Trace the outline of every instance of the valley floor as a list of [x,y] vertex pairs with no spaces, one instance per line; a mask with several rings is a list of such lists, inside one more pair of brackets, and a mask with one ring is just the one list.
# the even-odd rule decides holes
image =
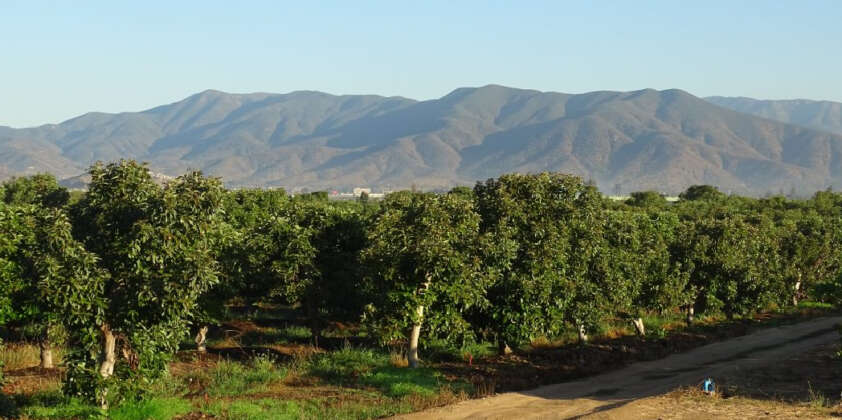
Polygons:
[[[313,348],[308,329],[290,324],[293,315],[274,313],[281,318],[256,317],[225,323],[217,332],[206,355],[187,349],[170,366],[170,374],[147,399],[118,406],[107,414],[112,420],[231,419],[367,419],[407,413],[405,419],[566,418],[626,419],[757,418],[824,418],[837,412],[842,364],[838,359],[839,337],[836,327],[842,316],[828,311],[802,310],[791,313],[768,313],[731,321],[708,317],[688,328],[675,320],[651,320],[645,339],[615,325],[586,345],[576,344],[573,337],[556,342],[536,342],[508,356],[496,356],[475,348],[472,354],[426,348],[424,368],[407,369],[402,353],[370,347],[351,326],[347,336],[323,337],[322,348]],[[39,369],[37,346],[11,343],[0,354],[6,365],[7,382],[3,391],[13,399],[21,419],[98,419],[98,409],[61,395],[60,384],[63,368]],[[715,379],[719,392],[713,398],[698,391],[698,384],[707,376]],[[60,362],[63,349],[55,348],[55,356]]]

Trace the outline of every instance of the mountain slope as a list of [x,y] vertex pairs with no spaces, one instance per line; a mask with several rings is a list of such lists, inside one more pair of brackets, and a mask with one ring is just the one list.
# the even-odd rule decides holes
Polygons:
[[208,90],[178,102],[141,112],[113,114],[92,113],[58,124],[17,130],[0,126],[0,166],[13,173],[53,172],[62,177],[75,177],[94,161],[126,157],[148,161],[154,171],[173,176],[193,167],[224,178],[229,185],[282,186],[291,189],[344,189],[362,185],[377,188],[442,188],[512,172],[561,171],[577,174],[597,182],[608,193],[653,189],[675,194],[693,184],[712,184],[733,192],[760,194],[796,188],[806,193],[832,185],[842,185],[842,136],[753,116],[721,107],[679,90],[620,92],[594,92],[576,95],[518,89],[492,85],[479,88],[460,88],[441,98],[421,102],[404,98],[361,95],[336,96],[315,92],[232,94]]
[[742,97],[728,97],[714,96],[705,99],[717,105],[738,111],[782,122],[795,124],[819,130],[838,134],[842,134],[842,103],[827,101],[797,100],[760,100]]

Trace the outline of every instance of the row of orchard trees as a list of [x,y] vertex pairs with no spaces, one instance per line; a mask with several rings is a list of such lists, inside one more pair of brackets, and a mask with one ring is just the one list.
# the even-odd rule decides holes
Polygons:
[[66,391],[107,405],[166,372],[166,363],[190,330],[200,350],[204,349],[208,325],[219,320],[226,303],[269,301],[300,305],[317,345],[327,320],[359,320],[382,342],[406,340],[410,365],[417,366],[424,337],[435,337],[459,345],[478,340],[495,341],[502,353],[538,337],[554,337],[570,329],[578,332],[582,341],[603,319],[625,317],[644,335],[643,314],[684,310],[690,322],[695,313],[721,312],[730,317],[793,304],[805,297],[835,302],[838,296],[841,199],[828,191],[807,200],[729,198],[708,187],[692,187],[677,204],[669,204],[656,193],[636,193],[626,204],[609,202],[578,178],[560,174],[506,175],[444,194],[397,192],[378,203],[328,202],[322,193],[291,197],[279,190],[224,190],[218,180],[192,172],[159,187],[142,164],[125,161],[91,167],[91,189],[73,204],[51,176],[39,176],[6,182],[0,197],[0,324],[23,328],[41,343],[43,365],[49,366],[50,331],[60,325],[66,333]]
[[362,259],[366,277],[377,292],[371,296],[364,316],[380,338],[390,340],[408,335],[410,365],[416,365],[421,326],[426,326],[428,334],[457,343],[467,340],[489,340],[497,343],[501,354],[538,337],[553,338],[564,331],[577,330],[581,341],[604,319],[628,318],[640,335],[645,334],[644,314],[684,310],[689,324],[697,313],[721,313],[730,318],[770,308],[796,305],[804,296],[836,304],[838,300],[842,230],[842,198],[831,192],[820,192],[811,200],[791,201],[778,197],[762,200],[726,196],[707,186],[690,187],[678,204],[669,204],[657,193],[637,193],[626,203],[612,203],[578,178],[560,174],[543,173],[532,175],[506,175],[477,184],[474,190],[459,188],[443,195],[402,192],[388,196],[370,224]]

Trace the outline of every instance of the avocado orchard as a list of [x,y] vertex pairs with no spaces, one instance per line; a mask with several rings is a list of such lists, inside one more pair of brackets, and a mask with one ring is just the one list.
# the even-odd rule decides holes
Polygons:
[[168,362],[195,331],[197,348],[204,350],[208,325],[224,320],[226,305],[286,304],[300,311],[317,347],[330,321],[358,322],[373,342],[405,348],[410,366],[417,366],[431,338],[459,348],[479,341],[495,343],[504,354],[540,338],[554,338],[573,331],[583,343],[606,320],[626,319],[640,336],[646,337],[645,315],[685,311],[689,323],[699,314],[749,315],[762,310],[796,305],[806,298],[836,304],[842,296],[840,273],[842,230],[842,197],[823,191],[808,200],[727,196],[709,186],[691,186],[677,203],[668,203],[655,192],[635,193],[627,203],[609,201],[578,177],[551,173],[505,175],[443,194],[403,191],[390,194],[382,201],[328,201],[324,194],[288,195],[282,190],[225,190],[220,181],[194,171],[158,186],[145,166],[130,160],[91,166],[91,188],[79,201],[68,203],[68,193],[48,175],[15,179],[0,186],[0,325],[7,331],[28,331],[42,342],[42,359],[47,367],[51,328],[64,330],[64,392],[105,406],[138,396],[167,371]]

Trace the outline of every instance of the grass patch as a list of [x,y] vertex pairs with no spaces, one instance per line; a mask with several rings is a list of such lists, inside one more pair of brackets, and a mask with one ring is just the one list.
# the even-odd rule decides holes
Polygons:
[[390,366],[379,367],[372,372],[360,378],[360,383],[364,385],[370,386],[378,389],[386,395],[395,398],[414,394],[425,396],[433,396],[439,391],[443,378],[441,374],[429,368],[417,368],[413,369],[405,368],[398,368]]
[[815,309],[830,310],[834,309],[834,305],[827,303],[820,302],[804,301],[800,301],[798,304],[798,308],[803,309]]
[[20,415],[22,419],[90,419],[105,418],[103,411],[97,407],[92,406],[78,399],[59,397],[58,400],[52,398],[42,399],[38,398],[32,401],[34,405],[24,406],[20,406]]
[[[431,361],[467,361],[470,359],[476,359],[495,355],[497,351],[496,346],[491,343],[484,342],[474,343],[469,343],[461,347],[455,347],[442,340],[437,340],[433,339],[428,341],[422,351],[422,357]],[[541,340],[548,341],[542,338],[535,340],[533,344],[540,346],[543,344]]]
[[109,411],[109,419],[114,420],[169,420],[176,416],[188,413],[192,410],[192,405],[186,400],[175,398],[151,398],[141,401],[131,402],[125,403]]
[[319,377],[335,384],[354,384],[358,378],[370,374],[375,368],[389,365],[390,361],[388,356],[377,353],[370,349],[358,349],[347,346],[337,351],[315,355],[310,360],[306,368],[308,374]]
[[223,420],[270,420],[303,419],[360,420],[376,418],[411,412],[426,405],[416,406],[412,400],[406,399],[382,399],[359,401],[354,401],[317,398],[302,400],[282,400],[265,398],[261,399],[228,401],[224,400],[216,401],[205,405],[201,408],[202,412]]
[[258,399],[254,400],[217,401],[207,405],[201,409],[205,413],[211,414],[221,419],[240,420],[274,420],[297,419],[302,418],[301,411],[299,404],[293,401],[288,401],[272,399]]
[[258,345],[285,344],[292,343],[302,343],[307,342],[312,338],[312,334],[309,328],[301,326],[289,326],[282,328],[278,328],[268,327],[247,331],[238,339],[242,344],[247,346]]
[[188,413],[193,409],[190,402],[182,399],[174,398],[153,398],[125,403],[108,411],[107,416],[103,410],[74,398],[67,398],[58,393],[42,393],[28,397],[17,414],[23,419],[102,419],[106,418],[110,420],[169,420],[176,416]]
[[[309,375],[316,376],[334,384],[342,386],[357,386],[374,388],[390,398],[398,398],[414,395],[426,397],[431,397],[439,393],[447,382],[442,373],[430,368],[417,368],[413,369],[394,366],[395,356],[383,354],[370,349],[356,349],[348,346],[334,352],[315,355],[310,360],[306,369]],[[470,388],[469,384],[456,384],[461,388]]]
[[287,377],[287,368],[279,367],[269,356],[257,356],[247,364],[226,360],[220,362],[209,371],[186,375],[185,380],[191,388],[196,388],[212,397],[246,395],[265,391],[268,385],[282,381]]

